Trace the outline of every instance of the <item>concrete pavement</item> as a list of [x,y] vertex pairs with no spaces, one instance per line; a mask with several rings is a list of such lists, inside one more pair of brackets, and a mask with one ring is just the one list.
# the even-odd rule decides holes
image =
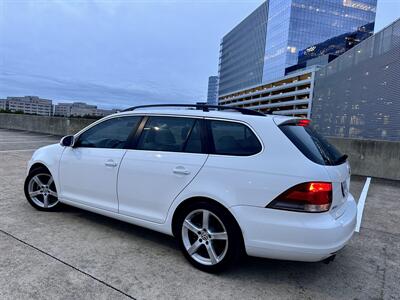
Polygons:
[[[179,251],[173,238],[132,225],[70,207],[55,213],[46,213],[35,210],[26,202],[23,191],[26,163],[35,147],[59,141],[59,137],[0,129],[0,299],[187,299],[258,299],[400,299],[400,183],[373,178],[368,194],[360,234],[355,234],[349,245],[339,252],[334,262],[329,264],[290,262],[251,258],[245,258],[236,266],[222,274],[212,275],[198,271],[188,264]],[[358,198],[366,178],[354,177],[352,181],[351,192]]]

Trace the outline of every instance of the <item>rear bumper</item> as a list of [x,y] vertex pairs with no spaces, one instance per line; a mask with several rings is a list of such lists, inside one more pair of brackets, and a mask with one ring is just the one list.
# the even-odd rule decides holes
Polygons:
[[277,259],[303,261],[320,261],[330,256],[342,248],[350,239],[353,235],[356,223],[357,208],[353,197],[349,194],[343,214],[339,217],[335,219],[329,212],[325,213],[302,213],[248,206],[236,206],[231,208],[242,230],[244,236],[245,246],[247,254],[253,256]]

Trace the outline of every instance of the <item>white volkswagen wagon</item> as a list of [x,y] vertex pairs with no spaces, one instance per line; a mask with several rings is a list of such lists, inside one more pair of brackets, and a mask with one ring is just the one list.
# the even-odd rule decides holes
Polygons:
[[101,119],[72,136],[65,136],[60,143],[37,149],[29,162],[25,188],[26,197],[30,204],[39,210],[52,211],[60,208],[63,203],[175,236],[185,257],[197,268],[211,272],[222,270],[243,253],[253,256],[310,262],[328,260],[350,240],[356,224],[356,204],[349,191],[350,169],[346,158],[311,128],[307,119],[267,115],[250,110],[201,105],[152,105],[133,108]]

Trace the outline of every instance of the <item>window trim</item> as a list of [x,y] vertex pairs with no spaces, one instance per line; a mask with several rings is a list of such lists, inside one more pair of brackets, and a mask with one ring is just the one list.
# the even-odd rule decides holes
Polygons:
[[[95,122],[94,122],[73,136],[76,141],[72,148],[83,148],[88,149],[86,148],[95,149],[107,149],[116,150],[127,149],[131,142],[133,137],[135,136],[135,134],[142,123],[144,118],[143,115],[117,115],[105,119],[101,119]],[[81,138],[82,134],[83,134],[89,130],[105,122],[118,118],[125,118],[127,117],[138,117],[139,119],[138,125],[135,126],[130,132],[124,145],[124,147],[120,148],[102,148],[92,147],[78,146],[79,139]]]
[[[99,121],[94,122],[74,135],[74,138],[78,141],[82,134],[93,127],[104,122],[115,118],[130,117],[137,117],[141,118],[137,125],[128,136],[127,141],[122,149],[142,151],[153,151],[174,153],[195,154],[202,154],[222,156],[233,157],[250,157],[260,155],[264,150],[264,143],[258,134],[251,125],[244,121],[240,120],[229,119],[214,117],[207,117],[192,115],[180,115],[156,113],[154,114],[145,114],[132,114],[111,116],[107,118],[98,120]],[[146,124],[150,117],[159,117],[182,118],[199,120],[200,124],[201,142],[202,152],[195,153],[180,151],[147,150],[137,149],[138,142],[144,130]],[[211,130],[210,121],[218,121],[231,122],[241,124],[250,129],[257,139],[261,146],[261,148],[259,152],[249,155],[240,155],[220,154],[216,153]],[[89,148],[91,149],[102,149],[121,150],[121,148],[116,149],[114,148]],[[89,147],[76,147],[74,144],[73,148],[87,148]]]
[[[213,155],[221,156],[236,157],[250,157],[258,155],[264,151],[264,145],[258,134],[256,132],[251,125],[245,122],[240,120],[236,120],[219,118],[205,118],[207,137],[208,150],[208,154]],[[213,137],[211,126],[211,121],[218,121],[235,123],[243,125],[247,127],[254,135],[257,139],[261,147],[259,151],[253,154],[249,155],[227,154],[222,154],[216,153]]]

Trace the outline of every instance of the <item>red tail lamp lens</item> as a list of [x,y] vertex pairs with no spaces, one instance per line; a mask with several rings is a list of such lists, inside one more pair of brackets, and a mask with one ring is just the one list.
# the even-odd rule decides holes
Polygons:
[[332,191],[332,187],[331,183],[311,182],[313,183],[309,183],[309,191],[312,192],[328,192]]
[[327,182],[305,182],[297,185],[289,189],[280,195],[269,204],[268,203],[267,208],[306,212],[323,212],[328,211],[331,205],[332,201],[332,184]]

